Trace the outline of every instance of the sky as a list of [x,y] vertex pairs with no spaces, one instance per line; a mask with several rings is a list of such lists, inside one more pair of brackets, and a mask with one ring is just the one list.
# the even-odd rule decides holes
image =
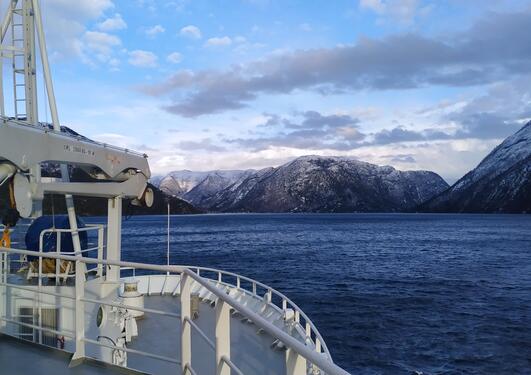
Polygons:
[[[175,170],[245,169],[277,166],[303,154],[346,156],[403,170],[425,169],[437,172],[450,183],[469,171],[495,146],[531,119],[531,0],[305,0],[158,0],[42,0],[42,12],[61,123],[93,139],[148,153],[153,174],[160,175]],[[41,120],[51,120],[42,94],[39,108]]]

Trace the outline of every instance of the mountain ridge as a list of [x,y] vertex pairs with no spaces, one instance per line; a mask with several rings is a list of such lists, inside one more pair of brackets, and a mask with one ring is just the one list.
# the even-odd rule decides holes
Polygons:
[[514,213],[531,212],[531,120],[518,131],[504,140],[501,144],[496,147],[479,163],[477,167],[467,173],[453,185],[446,190],[419,206],[416,210],[426,212],[473,212],[477,213],[498,212]]
[[224,177],[223,184],[217,184],[218,189],[212,188],[218,181],[210,181],[220,175],[219,171],[202,172],[207,176],[188,191],[183,193],[181,197],[195,205],[214,212],[350,212],[401,211],[415,206],[449,186],[439,175],[429,171],[400,171],[390,166],[379,166],[349,157],[305,155],[277,167],[270,167],[259,170],[231,171],[232,179]]

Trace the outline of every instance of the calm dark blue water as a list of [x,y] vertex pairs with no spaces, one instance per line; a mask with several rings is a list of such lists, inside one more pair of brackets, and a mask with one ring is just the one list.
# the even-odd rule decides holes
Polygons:
[[[431,374],[512,374],[531,373],[531,216],[489,215],[353,214],[296,214],[274,215],[239,215],[172,216],[171,257],[172,263],[214,267],[239,273],[264,282],[285,293],[309,315],[323,335],[337,363],[353,373],[370,374],[410,374],[415,371]],[[132,217],[124,223],[124,260],[165,263],[166,243],[166,217]]]

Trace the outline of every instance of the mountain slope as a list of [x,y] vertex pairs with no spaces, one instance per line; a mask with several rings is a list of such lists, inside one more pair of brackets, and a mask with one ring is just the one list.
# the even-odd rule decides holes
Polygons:
[[419,211],[448,212],[505,212],[512,213],[531,212],[531,120],[516,133],[509,137],[484,158],[478,166],[455,183],[452,187],[420,206]]
[[217,171],[210,173],[201,181],[190,190],[183,195],[182,198],[200,207],[204,206],[209,198],[218,192],[234,184],[238,184],[239,182],[244,180],[255,172],[252,170],[247,170],[245,171]]
[[175,196],[181,197],[190,192],[199,185],[202,185],[190,197],[190,199],[198,198],[203,195],[210,195],[214,190],[218,191],[228,186],[240,178],[242,175],[250,171],[232,170],[219,170],[200,172],[185,170],[172,172],[157,181],[159,188],[166,193]]
[[433,172],[419,171],[401,172],[389,166],[382,167],[348,158],[305,156],[277,168],[269,168],[256,172],[208,198],[203,200],[203,206],[213,211],[232,212],[351,212],[402,211],[416,206],[423,201],[449,187],[442,178]]

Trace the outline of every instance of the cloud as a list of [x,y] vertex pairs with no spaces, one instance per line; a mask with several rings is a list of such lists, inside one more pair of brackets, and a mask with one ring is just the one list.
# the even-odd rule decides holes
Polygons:
[[417,14],[423,14],[427,12],[431,9],[431,5],[422,6],[420,0],[360,0],[359,7],[364,10],[369,10],[383,17],[389,17],[400,22],[407,23],[411,23]]
[[416,163],[416,160],[413,155],[409,154],[397,154],[399,155],[390,156],[390,158],[391,162],[400,163]]
[[232,44],[232,40],[231,38],[227,36],[222,36],[224,37],[216,37],[210,38],[206,41],[205,46],[227,46]]
[[202,34],[200,29],[196,26],[192,25],[190,25],[183,27],[180,31],[180,35],[186,37],[193,39],[200,39],[202,38]]
[[178,142],[175,146],[177,149],[185,151],[199,151],[218,152],[222,152],[228,150],[224,147],[220,146],[213,143],[211,139],[203,139],[199,141],[184,141]]
[[103,31],[110,31],[121,30],[127,28],[127,25],[120,14],[116,13],[112,18],[108,18],[106,19],[102,22],[97,25],[97,28]]
[[183,58],[182,59],[182,55],[178,52],[173,52],[167,56],[167,61],[173,64],[177,64],[181,62]]
[[464,87],[491,83],[531,72],[531,33],[524,33],[531,21],[531,12],[515,14],[497,14],[480,21],[467,31],[441,39],[423,37],[417,34],[394,35],[379,39],[362,38],[355,45],[277,53],[263,59],[233,66],[226,70],[179,71],[165,81],[143,88],[146,93],[159,96],[178,91],[180,100],[165,107],[172,113],[188,117],[192,117],[245,107],[251,101],[264,94],[288,94],[296,90],[311,90],[322,94],[355,92],[361,90],[415,89],[429,86]]
[[165,28],[159,24],[157,24],[145,30],[145,34],[149,37],[153,38],[154,37],[157,35],[165,32]]
[[85,24],[103,16],[105,12],[114,8],[114,3],[110,0],[80,0],[76,1],[64,0],[50,0],[41,3],[44,26],[49,50],[52,57],[57,58],[82,57],[83,53],[83,37],[86,30]]
[[457,132],[456,136],[462,138],[493,139],[502,139],[515,132],[526,122],[531,118],[531,76],[527,76],[505,82],[499,83],[492,86],[484,94],[469,101],[462,107],[454,111],[447,113],[443,116],[443,120],[460,124],[461,128]]
[[385,129],[372,134],[372,140],[363,144],[358,145],[360,146],[365,145],[384,145],[405,142],[418,142],[422,141],[445,140],[456,138],[451,134],[430,128],[419,131],[414,130],[410,130],[402,126],[398,126],[391,129]]
[[98,61],[102,62],[106,62],[111,60],[113,49],[121,45],[121,40],[117,36],[109,34],[104,32],[96,31],[86,31],[83,36],[83,52],[86,56],[87,51],[91,55],[95,55]]
[[68,0],[51,0],[44,2],[43,9],[52,10],[61,10],[64,14],[65,17],[82,18],[97,18],[103,15],[104,11],[114,8],[114,3],[110,0],[79,0],[75,2]]
[[298,149],[313,150],[327,149],[342,150],[352,149],[366,136],[358,130],[359,120],[350,116],[333,114],[324,115],[316,111],[307,111],[296,114],[297,121],[272,114],[263,114],[268,119],[258,127],[269,130],[273,128],[277,131],[272,136],[268,130],[265,134],[258,134],[250,138],[225,139],[228,144],[236,144],[241,147],[255,151],[266,150],[273,147],[286,147]]
[[168,7],[172,8],[177,11],[180,12],[184,11],[189,2],[189,0],[177,0],[175,1],[170,1],[165,4],[166,7]]
[[132,65],[138,67],[143,67],[147,68],[152,67],[156,67],[158,58],[155,54],[149,51],[139,50],[136,50],[129,52],[129,58],[128,62]]

